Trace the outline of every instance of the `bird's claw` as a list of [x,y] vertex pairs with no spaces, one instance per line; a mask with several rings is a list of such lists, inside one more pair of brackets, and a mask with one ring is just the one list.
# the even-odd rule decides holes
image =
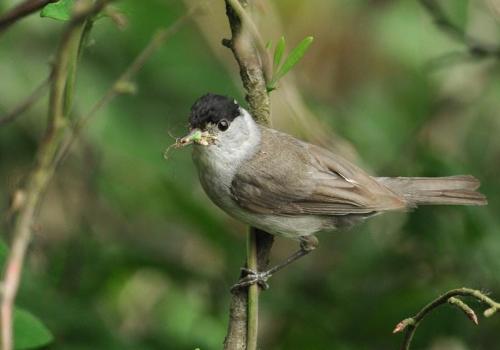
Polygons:
[[242,288],[248,287],[251,285],[256,284],[260,286],[264,290],[269,288],[267,281],[271,275],[268,271],[262,272],[258,272],[251,269],[245,268],[241,268],[241,271],[246,275],[240,279],[237,283],[232,286],[231,291],[233,291]]

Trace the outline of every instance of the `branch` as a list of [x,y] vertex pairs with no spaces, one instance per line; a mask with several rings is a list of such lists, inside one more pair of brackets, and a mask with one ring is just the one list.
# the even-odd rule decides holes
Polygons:
[[419,0],[423,7],[426,9],[433,19],[435,24],[455,40],[465,45],[469,54],[474,57],[479,58],[493,57],[500,60],[500,46],[492,46],[484,43],[468,35],[464,29],[452,22],[452,21],[446,14],[442,6],[439,5],[436,0]]
[[14,223],[12,234],[13,240],[6,263],[2,284],[2,290],[0,304],[1,342],[2,350],[13,350],[13,335],[12,322],[13,306],[19,285],[26,251],[32,235],[31,227],[43,194],[54,172],[53,163],[54,158],[61,143],[63,134],[68,125],[66,119],[67,113],[70,107],[67,101],[68,97],[66,93],[68,77],[71,72],[69,65],[72,57],[77,54],[83,29],[88,18],[98,13],[109,1],[99,0],[92,5],[85,6],[81,3],[74,13],[60,42],[52,72],[52,81],[49,106],[47,129],[37,152],[34,168],[28,176],[26,189],[24,191],[24,200],[20,207]]
[[57,167],[66,157],[72,146],[88,122],[96,116],[97,112],[105,106],[118,95],[129,93],[133,92],[135,86],[131,83],[131,79],[138,73],[153,54],[173,35],[199,10],[203,3],[201,2],[192,8],[185,14],[168,27],[157,31],[146,46],[136,57],[130,65],[117,79],[112,85],[96,103],[85,116],[78,119],[72,126],[55,160],[55,167]]
[[[229,22],[231,28],[232,38],[223,40],[223,45],[231,49],[240,68],[240,75],[245,89],[247,93],[246,99],[249,104],[251,114],[259,122],[263,124],[269,124],[270,120],[270,103],[266,88],[266,81],[264,76],[260,57],[253,43],[253,35],[246,28],[231,5],[235,0],[226,0],[226,11]],[[246,0],[238,0],[242,7],[248,7]]]
[[11,111],[7,113],[7,114],[0,118],[0,127],[14,121],[24,113],[35,103],[47,92],[47,88],[50,82],[51,78],[49,76],[39,84],[31,94],[23,101]]
[[[228,329],[224,344],[224,350],[238,350],[255,349],[257,344],[258,324],[258,288],[248,289],[237,288],[232,290],[232,296],[230,306]],[[269,258],[274,239],[272,235],[251,227],[247,240],[247,266],[251,269],[254,262],[258,265],[252,268],[259,271],[265,270],[269,262]]]
[[478,319],[473,309],[456,296],[471,297],[489,306],[489,308],[483,312],[485,317],[490,317],[498,311],[500,311],[500,303],[493,300],[480,291],[467,288],[461,288],[448,291],[427,305],[414,316],[406,319],[397,324],[393,332],[394,333],[405,331],[404,339],[401,346],[401,350],[406,350],[410,349],[411,342],[418,326],[425,316],[435,309],[444,304],[448,303],[455,306],[464,312],[467,317],[475,324],[478,325]]
[[252,37],[249,42],[253,43],[256,47],[257,55],[261,61],[261,69],[264,76],[264,79],[266,82],[271,79],[272,72],[271,69],[271,64],[269,55],[259,31],[255,23],[249,14],[245,10],[239,0],[227,0],[227,2],[237,15],[239,18],[242,24]]
[[6,30],[13,24],[19,20],[41,9],[49,3],[54,3],[60,0],[26,0],[5,13],[4,15],[0,16],[0,35]]
[[[223,39],[223,45],[231,49],[240,69],[241,80],[246,91],[246,99],[249,104],[250,112],[257,122],[268,125],[270,121],[270,104],[266,86],[266,72],[267,53],[259,56],[259,37],[258,32],[248,12],[248,2],[244,0],[226,0],[226,12],[231,29],[232,39]],[[224,343],[224,350],[253,350],[257,349],[259,286],[251,285],[248,290],[236,289],[232,292],[228,330]],[[263,270],[267,266],[270,252],[273,242],[273,236],[251,227],[247,241],[247,267],[253,270]]]

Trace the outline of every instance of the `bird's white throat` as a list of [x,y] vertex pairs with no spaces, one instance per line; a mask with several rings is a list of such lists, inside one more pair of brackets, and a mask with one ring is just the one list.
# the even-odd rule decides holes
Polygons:
[[200,181],[204,189],[214,202],[223,208],[234,204],[230,197],[230,187],[234,176],[242,163],[250,158],[258,151],[261,137],[261,133],[259,127],[248,112],[244,109],[240,107],[241,114],[233,120],[228,130],[221,132],[217,135],[217,141],[213,144],[208,146],[196,145],[193,146],[193,160],[198,170]]

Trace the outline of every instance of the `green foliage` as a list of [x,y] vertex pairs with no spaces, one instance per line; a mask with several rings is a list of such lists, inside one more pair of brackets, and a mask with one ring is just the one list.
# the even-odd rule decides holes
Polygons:
[[30,313],[17,307],[14,311],[14,342],[16,350],[20,350],[36,348],[49,344],[53,340],[53,336],[46,326],[36,317]]
[[72,10],[75,0],[60,0],[56,2],[48,4],[44,7],[40,13],[40,17],[46,17],[57,20],[62,21],[67,21],[71,18]]
[[304,39],[293,49],[280,67],[285,47],[285,39],[282,35],[276,46],[274,54],[273,67],[273,75],[270,82],[268,83],[267,90],[272,91],[276,89],[276,86],[279,80],[289,72],[302,58],[307,51],[314,39],[312,36],[309,36]]

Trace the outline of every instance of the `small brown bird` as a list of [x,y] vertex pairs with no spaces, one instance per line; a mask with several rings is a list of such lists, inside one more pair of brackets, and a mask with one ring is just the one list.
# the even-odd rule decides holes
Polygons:
[[299,240],[301,249],[283,263],[263,272],[251,271],[235,287],[239,287],[257,283],[266,288],[268,278],[275,272],[308,253],[317,247],[316,233],[346,227],[369,217],[388,211],[407,210],[422,205],[486,205],[487,201],[484,195],[476,191],[481,183],[471,175],[433,178],[419,177],[373,177],[355,165],[323,148],[304,142],[284,133],[257,124],[248,112],[233,99],[215,94],[207,94],[198,99],[192,107],[189,121],[191,133],[177,142],[181,145],[194,144],[193,157],[203,188],[214,203],[235,218],[269,233]]

